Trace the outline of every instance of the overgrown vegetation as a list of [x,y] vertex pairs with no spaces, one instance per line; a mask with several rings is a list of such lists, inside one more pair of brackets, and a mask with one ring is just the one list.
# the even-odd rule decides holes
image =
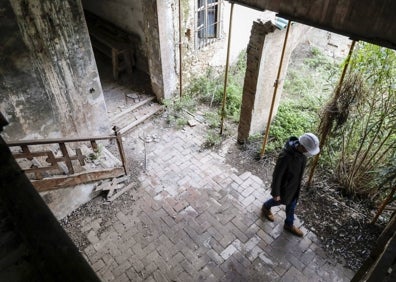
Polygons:
[[[204,116],[206,122],[209,128],[204,147],[211,147],[219,145],[222,139],[219,133],[221,118],[221,110],[223,96],[224,84],[224,73],[218,74],[215,68],[208,68],[207,72],[203,75],[195,78],[191,81],[189,86],[182,97],[172,100],[165,100],[164,103],[168,110],[168,123],[178,128],[182,128],[187,124],[188,120],[196,110],[197,104],[203,104],[213,109],[214,111],[206,112]],[[246,66],[246,51],[242,51],[237,60],[229,69],[227,85],[227,93],[225,111],[225,118],[233,122],[238,122],[240,113],[244,77]]]
[[[204,76],[198,77],[192,81],[190,87],[186,90],[188,96],[198,97],[199,101],[211,107],[219,108],[222,104],[224,85],[224,74],[222,71],[220,75],[216,73],[215,69],[209,68],[207,72]],[[236,62],[232,65],[231,65],[228,73],[227,88],[227,93],[225,111],[225,116],[236,122],[239,120],[240,110],[242,95],[245,71],[246,69],[246,52],[244,49],[240,54]]]
[[396,56],[395,51],[363,42],[354,53],[350,66],[350,70],[339,92],[327,105],[323,112],[323,120],[321,130],[328,130],[331,136],[325,150],[330,167],[334,168],[335,177],[348,194],[369,196],[373,199],[383,198],[395,185],[395,176],[396,118]]
[[334,84],[339,72],[339,68],[337,63],[322,54],[318,49],[313,47],[309,51],[309,56],[303,60],[294,62],[290,65],[285,80],[282,100],[280,104],[275,118],[271,125],[270,132],[270,138],[265,150],[269,153],[280,150],[283,146],[287,138],[291,136],[298,136],[306,132],[315,132],[319,122],[319,110],[331,93]]
[[163,100],[163,103],[167,109],[168,116],[167,117],[167,121],[170,125],[174,126],[179,129],[180,129],[187,125],[189,113],[193,113],[196,111],[197,103],[197,99],[191,96],[187,95],[177,99],[167,99]]
[[[285,81],[282,100],[275,118],[271,126],[270,137],[266,149],[270,153],[282,148],[286,139],[292,135],[298,136],[307,131],[316,132],[318,127],[322,130],[327,126],[330,131],[328,142],[322,152],[320,162],[323,168],[331,172],[348,194],[371,196],[372,199],[384,197],[395,185],[396,133],[396,93],[396,56],[394,51],[369,44],[361,44],[352,59],[349,73],[340,89],[333,89],[338,82],[342,67],[335,61],[322,54],[317,48],[311,48],[308,58],[290,64]],[[193,80],[182,98],[174,101],[164,101],[169,109],[168,121],[179,128],[185,126],[189,117],[196,111],[197,104],[202,103],[215,110],[206,112],[204,118],[209,128],[204,146],[209,147],[219,145],[222,140],[218,133],[220,125],[220,111],[223,95],[224,75],[218,75],[214,68],[210,68],[204,75]],[[231,121],[238,121],[239,118],[246,62],[244,50],[235,64],[231,66],[229,71],[225,117]],[[262,140],[262,136],[258,134],[250,137],[250,141],[259,144]],[[339,92],[338,96],[330,98],[332,94]],[[321,109],[325,103],[325,108]]]

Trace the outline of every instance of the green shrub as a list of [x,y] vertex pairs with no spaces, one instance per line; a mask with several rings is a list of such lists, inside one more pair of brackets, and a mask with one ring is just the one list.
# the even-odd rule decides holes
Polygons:
[[222,136],[221,135],[220,136],[218,131],[210,130],[209,130],[206,136],[205,141],[203,145],[206,149],[207,148],[218,146],[220,145],[222,140]]
[[[220,108],[222,105],[224,89],[224,73],[222,72],[218,73],[214,68],[210,67],[205,74],[192,80],[188,89],[187,90],[188,95],[194,97],[201,102],[210,106],[210,107],[214,106]],[[225,108],[225,117],[229,117],[233,121],[239,121],[240,110],[242,98],[243,86],[246,67],[246,51],[242,51],[234,64],[230,66],[228,74],[226,103]]]
[[299,105],[295,103],[289,102],[287,103],[283,103],[279,106],[277,115],[273,121],[270,130],[270,139],[266,147],[269,152],[282,148],[286,140],[291,136],[297,136],[301,135],[305,132],[310,132],[315,130],[317,123],[317,117],[316,112],[314,112],[310,109],[301,109]]
[[187,118],[188,112],[195,112],[197,103],[195,99],[192,96],[186,95],[182,97],[174,99],[164,99],[163,102],[167,110],[168,115],[167,116],[167,122],[171,125],[180,128],[184,127],[187,123]]
[[206,111],[204,115],[206,120],[206,121],[209,127],[209,128],[216,129],[214,128],[219,128],[220,124],[220,116],[217,112],[213,112],[209,111],[207,113]]

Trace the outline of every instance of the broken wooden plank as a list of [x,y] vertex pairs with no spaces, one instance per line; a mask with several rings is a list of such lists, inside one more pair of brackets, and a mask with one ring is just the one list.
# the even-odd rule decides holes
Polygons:
[[114,178],[110,180],[106,180],[102,182],[98,185],[95,187],[95,191],[106,191],[114,188],[111,187],[118,184],[119,184],[128,180],[129,180],[129,176],[125,175],[125,176]]
[[126,186],[120,189],[114,195],[110,195],[109,197],[109,193],[106,198],[107,201],[112,201],[114,200],[132,188],[135,183],[131,183]]
[[33,186],[40,192],[75,186],[80,184],[97,181],[99,180],[118,177],[124,175],[124,170],[121,166],[117,168],[105,169],[79,173],[70,176],[66,176],[56,177],[34,181],[32,181]]

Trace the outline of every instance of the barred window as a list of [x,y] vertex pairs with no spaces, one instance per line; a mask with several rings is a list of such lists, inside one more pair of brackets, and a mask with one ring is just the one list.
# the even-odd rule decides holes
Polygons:
[[215,41],[220,35],[220,5],[223,0],[197,0],[197,10],[196,17],[197,21],[196,34],[196,48],[199,49]]

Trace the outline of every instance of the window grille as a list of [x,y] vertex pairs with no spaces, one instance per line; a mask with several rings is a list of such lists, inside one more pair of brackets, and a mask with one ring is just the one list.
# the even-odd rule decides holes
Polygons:
[[220,37],[220,26],[221,22],[220,18],[220,11],[222,0],[197,0],[196,21],[196,31],[195,29],[196,37],[195,35],[196,43],[196,49],[199,49],[210,44]]

